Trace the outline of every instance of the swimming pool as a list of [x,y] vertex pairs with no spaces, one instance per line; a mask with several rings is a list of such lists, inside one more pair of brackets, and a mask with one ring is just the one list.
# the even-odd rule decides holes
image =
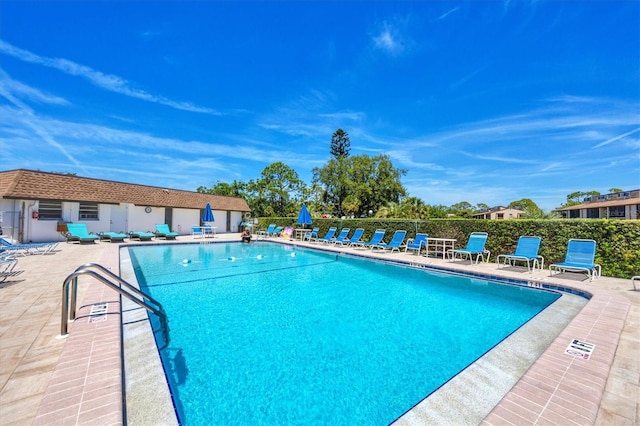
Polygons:
[[171,345],[161,353],[181,421],[185,424],[230,423],[239,424],[390,423],[559,297],[557,294],[495,284],[485,281],[423,271],[266,243],[247,245],[233,244],[182,245],[143,247],[130,250],[139,283],[165,306],[171,322]]

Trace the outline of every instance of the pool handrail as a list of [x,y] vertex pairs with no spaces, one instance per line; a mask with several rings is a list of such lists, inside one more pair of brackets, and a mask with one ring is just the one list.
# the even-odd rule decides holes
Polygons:
[[[61,331],[60,336],[65,338],[68,334],[68,321],[73,321],[76,317],[77,281],[79,276],[84,275],[88,275],[94,278],[108,287],[154,314],[159,318],[165,343],[163,348],[169,345],[169,330],[168,319],[163,307],[159,302],[107,269],[103,266],[95,263],[88,263],[78,267],[75,271],[65,278],[62,289],[61,322]],[[114,283],[104,276],[91,269],[96,268],[117,282],[120,286]],[[74,285],[70,289],[71,282]]]

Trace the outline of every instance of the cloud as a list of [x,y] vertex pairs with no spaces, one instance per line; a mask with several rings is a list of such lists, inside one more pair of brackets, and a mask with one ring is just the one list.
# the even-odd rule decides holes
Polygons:
[[372,38],[373,43],[376,48],[394,56],[402,54],[406,52],[411,43],[411,41],[402,28],[405,24],[397,20],[393,24],[387,21],[382,23],[382,27]]
[[8,99],[14,95],[19,98],[25,98],[40,103],[56,105],[68,105],[69,103],[66,99],[51,95],[46,94],[36,89],[16,80],[12,79],[4,70],[0,68],[0,95]]
[[0,40],[0,52],[11,56],[26,62],[44,66],[75,76],[80,77],[105,90],[142,100],[168,106],[175,109],[199,113],[214,115],[221,115],[221,113],[210,108],[202,107],[186,102],[175,101],[161,96],[151,94],[145,91],[132,87],[130,82],[118,76],[111,74],[106,74],[83,65],[61,58],[51,58],[40,56],[26,50],[18,48],[10,44]]
[[451,14],[459,10],[461,8],[458,6],[444,13],[435,19],[437,21],[444,19]]
[[592,148],[599,148],[601,147],[622,139],[626,138],[626,137],[631,135],[640,131],[640,128],[637,128],[630,131],[620,135],[610,138],[607,140],[598,144]]

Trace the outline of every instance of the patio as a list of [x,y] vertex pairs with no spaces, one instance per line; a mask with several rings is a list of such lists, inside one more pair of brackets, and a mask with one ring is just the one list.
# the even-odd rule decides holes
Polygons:
[[[119,263],[118,244],[100,242],[90,245],[60,244],[54,255],[21,257],[17,268],[25,272],[0,286],[0,415],[5,425],[40,424],[121,424],[124,410],[121,393],[119,321],[110,320],[93,323],[78,320],[72,325],[70,338],[55,339],[60,332],[60,310],[62,282],[66,276],[83,263],[96,262],[117,271]],[[592,282],[558,278],[549,279],[548,271],[536,272],[534,276],[542,280],[593,293],[594,297],[570,325],[578,330],[586,323],[595,339],[601,337],[611,344],[598,343],[593,354],[609,353],[611,363],[589,360],[591,367],[597,364],[598,372],[582,373],[594,376],[589,386],[596,387],[598,382],[602,383],[598,407],[590,407],[589,395],[581,395],[582,389],[577,389],[572,404],[597,413],[594,425],[639,425],[640,347],[640,291],[632,291],[631,281],[604,277]],[[485,420],[484,424],[529,424],[529,410],[517,389],[538,384],[545,389],[544,377],[534,375],[535,379],[521,380]],[[92,284],[90,278],[82,278],[79,287],[79,316],[88,316],[92,304],[109,301],[109,318],[119,318],[119,304],[117,295],[105,287]],[[495,263],[472,266],[456,264],[456,268],[527,280],[528,274],[498,269]],[[388,259],[408,260],[451,269],[449,262],[434,258],[424,259],[408,254],[373,253],[377,256]],[[551,423],[557,412],[553,400],[539,418],[541,423]],[[353,253],[371,255],[368,251],[323,245],[322,247]],[[215,241],[239,240],[238,234],[218,234]],[[558,364],[562,357],[555,358],[546,352],[539,360]],[[606,324],[608,320],[620,324],[620,332]],[[204,240],[181,236],[177,242]],[[584,418],[576,416],[576,424],[591,424]],[[86,357],[79,352],[91,346],[90,354]],[[422,424],[417,416],[411,424]],[[291,242],[303,245],[310,243]]]

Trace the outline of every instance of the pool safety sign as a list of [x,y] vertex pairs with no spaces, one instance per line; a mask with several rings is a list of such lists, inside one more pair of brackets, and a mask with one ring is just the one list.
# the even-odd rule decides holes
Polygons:
[[566,354],[583,359],[588,360],[591,356],[595,347],[595,344],[584,342],[577,339],[573,339],[565,351],[565,355]]
[[88,322],[93,323],[107,321],[108,303],[99,303],[91,306],[91,310],[89,316]]

